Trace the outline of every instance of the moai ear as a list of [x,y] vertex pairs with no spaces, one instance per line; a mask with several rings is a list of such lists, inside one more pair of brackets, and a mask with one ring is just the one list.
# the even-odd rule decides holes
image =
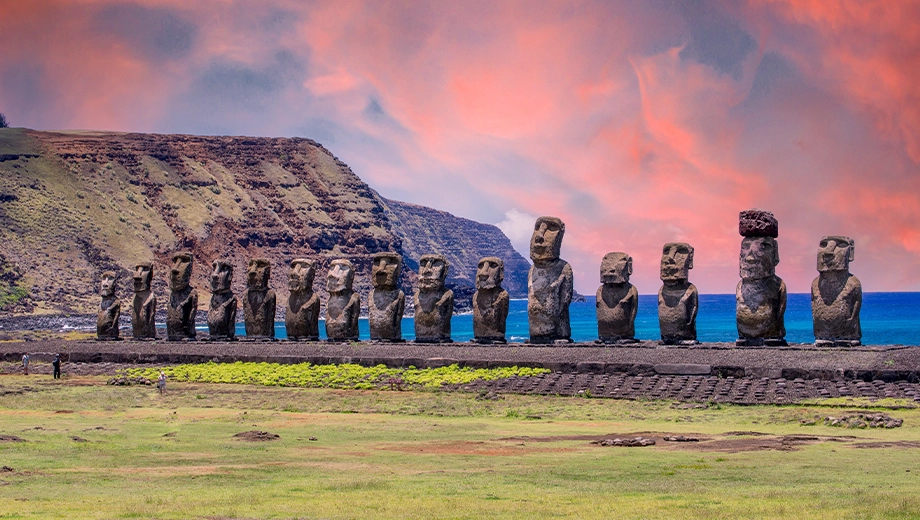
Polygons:
[[633,261],[631,256],[627,256],[627,274],[631,276],[633,273]]
[[688,256],[687,264],[687,268],[689,269],[693,269],[694,250],[692,249],[691,249]]
[[779,243],[774,240],[774,250],[773,248],[774,255],[773,253],[774,259],[774,265],[778,265],[780,261],[779,253],[778,248],[778,244]]
[[855,256],[855,240],[850,239],[850,242],[849,246],[848,261],[853,261]]

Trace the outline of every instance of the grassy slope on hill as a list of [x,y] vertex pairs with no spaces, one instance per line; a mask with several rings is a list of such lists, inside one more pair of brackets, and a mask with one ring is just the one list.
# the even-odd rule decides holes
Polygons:
[[[165,397],[150,387],[109,387],[99,378],[67,378],[61,382],[34,376],[0,377],[0,434],[19,436],[27,442],[0,442],[0,463],[15,470],[0,473],[0,517],[134,518],[352,518],[615,517],[748,518],[909,517],[920,509],[920,410],[892,410],[888,414],[904,419],[904,427],[890,430],[848,430],[820,425],[803,426],[801,420],[842,413],[837,409],[798,406],[679,409],[666,402],[638,402],[510,395],[495,401],[457,393],[322,390],[171,382]],[[589,443],[613,434],[657,436],[659,443],[646,448],[608,448]],[[280,440],[265,442],[234,441],[234,433],[259,429],[280,435]],[[660,441],[663,432],[701,436],[706,442],[679,444]],[[726,435],[731,431],[748,431],[749,435]]]

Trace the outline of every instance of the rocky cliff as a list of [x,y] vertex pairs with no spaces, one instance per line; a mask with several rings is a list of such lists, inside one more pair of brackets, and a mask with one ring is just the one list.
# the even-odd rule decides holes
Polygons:
[[418,257],[427,251],[447,254],[451,262],[451,283],[460,294],[470,293],[477,258],[491,254],[505,258],[509,291],[525,295],[527,263],[498,229],[432,209],[383,199],[330,152],[312,140],[296,138],[215,137],[94,132],[43,132],[20,129],[0,129],[0,308],[14,313],[56,313],[91,312],[97,302],[97,287],[101,271],[114,270],[121,276],[119,296],[127,303],[130,296],[130,269],[139,261],[155,261],[155,289],[162,302],[167,293],[166,272],[172,252],[189,249],[195,256],[193,283],[199,289],[202,309],[210,299],[207,291],[211,261],[226,258],[236,267],[234,289],[242,292],[247,259],[264,255],[272,264],[272,283],[282,304],[287,298],[287,264],[295,257],[315,258],[318,266],[315,288],[325,297],[325,272],[331,259],[346,257],[357,266],[356,287],[365,299],[369,285],[370,260],[376,251],[394,251],[403,255],[407,266],[400,282],[408,295],[413,290]]
[[527,298],[527,277],[530,265],[512,246],[509,239],[497,227],[454,216],[449,213],[418,205],[384,199],[395,233],[403,239],[402,245],[411,269],[418,270],[418,260],[423,254],[438,253],[446,256],[450,264],[447,283],[458,288],[475,286],[475,276],[479,259],[486,256],[496,256],[505,260],[505,280],[503,285],[513,298]]

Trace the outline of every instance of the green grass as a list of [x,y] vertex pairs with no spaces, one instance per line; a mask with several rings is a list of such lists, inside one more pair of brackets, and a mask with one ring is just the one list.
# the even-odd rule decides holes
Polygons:
[[[501,400],[479,400],[477,395],[434,391],[335,390],[235,384],[171,383],[165,396],[149,386],[111,387],[101,378],[68,377],[60,382],[34,376],[0,376],[0,434],[17,435],[29,442],[0,442],[0,464],[15,468],[15,472],[0,472],[0,518],[433,518],[534,517],[825,518],[912,518],[920,508],[920,449],[904,446],[920,446],[920,409],[886,410],[905,424],[894,430],[845,430],[820,425],[802,426],[800,420],[840,412],[813,406],[720,406],[703,409],[679,409],[666,402],[507,395]],[[653,435],[644,431],[703,436],[713,441],[682,445],[663,443],[644,448],[607,448],[589,442],[613,434]],[[729,440],[753,448],[780,435],[818,436],[821,441],[785,449],[726,450]],[[233,440],[234,433],[260,429],[281,435],[280,441],[255,443]],[[905,442],[901,447],[858,448],[859,442]],[[725,436],[728,431],[758,431],[767,436]]]
[[[365,367],[357,364],[317,365],[308,363],[288,364],[242,362],[229,363],[185,364],[163,368],[169,379],[185,382],[254,384],[266,386],[290,386],[316,388],[359,389],[421,387],[432,389],[447,384],[464,384],[479,380],[492,380],[520,376],[531,376],[551,372],[544,368],[509,367],[487,369],[461,368],[456,363],[449,366],[429,369],[405,368],[389,368],[382,364],[372,367]],[[145,377],[154,381],[159,373],[159,368],[137,368],[127,370],[126,374],[132,377]]]

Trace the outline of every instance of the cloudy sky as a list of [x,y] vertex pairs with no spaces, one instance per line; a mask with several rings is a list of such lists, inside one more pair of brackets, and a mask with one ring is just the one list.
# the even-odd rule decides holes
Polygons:
[[823,235],[847,234],[856,240],[856,259],[851,267],[867,291],[920,290],[920,5],[916,2],[802,0],[698,1],[444,1],[423,2],[347,1],[90,1],[0,0],[0,108],[12,125],[40,129],[89,129],[145,132],[309,137],[321,142],[385,197],[423,204],[482,222],[498,224],[524,254],[536,215],[559,215],[567,224],[563,255],[574,266],[577,290],[592,295],[598,284],[600,259],[608,251],[626,251],[635,258],[633,282],[643,294],[657,292],[661,245],[670,241],[687,241],[697,249],[691,279],[703,293],[732,293],[738,278],[738,211],[755,207],[772,210],[780,222],[780,274],[793,292],[807,292],[814,276],[817,245]]

